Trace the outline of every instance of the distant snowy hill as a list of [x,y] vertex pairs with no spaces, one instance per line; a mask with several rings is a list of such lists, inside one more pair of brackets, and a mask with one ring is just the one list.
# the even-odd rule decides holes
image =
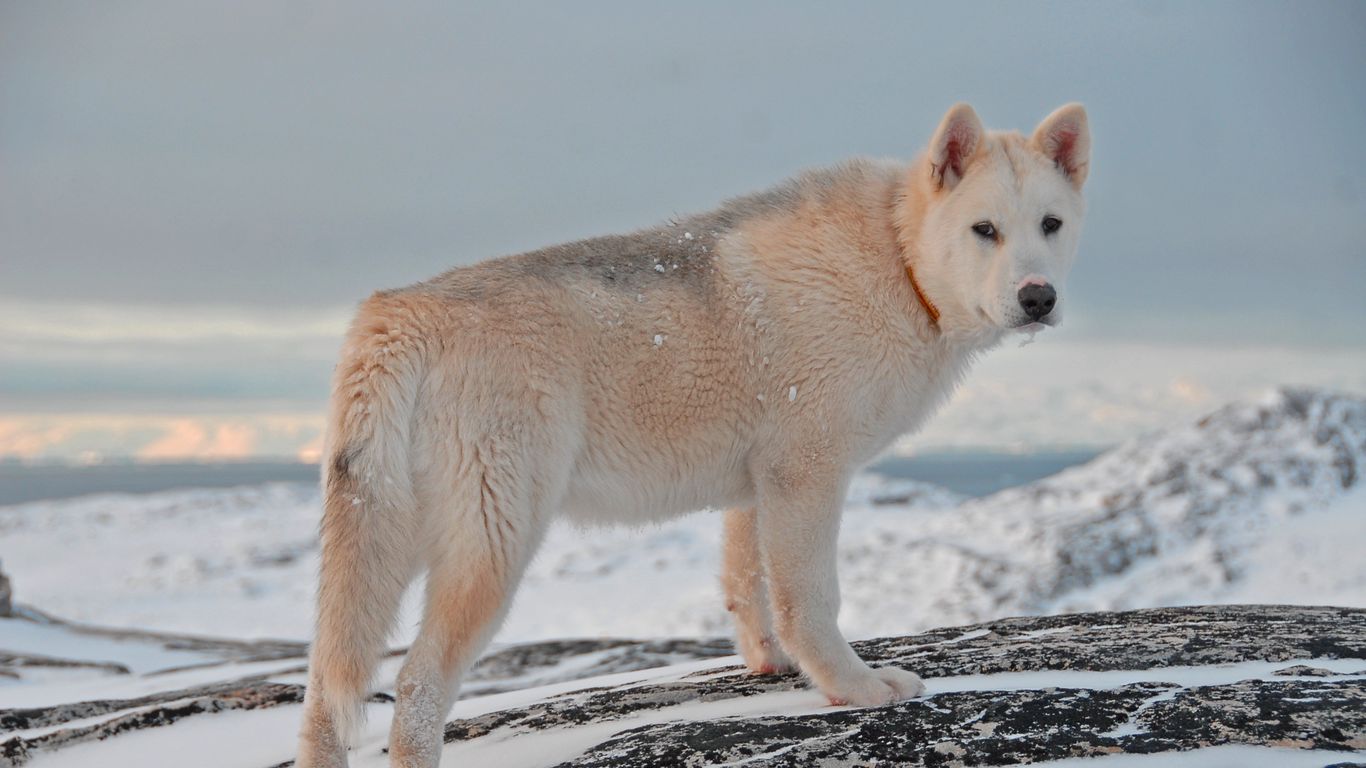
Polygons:
[[[1136,440],[1057,476],[972,501],[931,486],[859,475],[851,492],[841,539],[842,625],[855,637],[890,635],[1024,614],[1231,602],[1366,605],[1366,559],[1359,555],[1366,531],[1366,399],[1317,391],[1280,390],[1257,401],[1232,404],[1190,425]],[[254,488],[97,497],[0,508],[0,558],[14,581],[15,599],[65,617],[108,624],[241,637],[307,637],[316,565],[317,492],[306,486],[277,485]],[[716,584],[720,519],[703,512],[669,525],[639,531],[556,529],[531,569],[500,641],[520,641],[575,636],[694,636],[726,633],[728,627]],[[399,637],[411,631],[412,610]]]
[[1002,615],[1136,608],[1162,605],[1255,601],[1351,605],[1366,605],[1366,560],[1360,557],[1360,543],[1366,540],[1366,492],[1359,481],[1366,466],[1366,400],[1311,391],[1279,390],[1256,402],[1232,404],[1188,426],[1136,440],[1057,476],[960,505],[894,531],[882,531],[880,556],[864,559],[847,549],[843,569],[854,584],[871,578],[874,562],[894,562],[890,552],[903,550],[903,588],[882,593],[900,610],[914,612],[916,629],[926,622],[982,621]]

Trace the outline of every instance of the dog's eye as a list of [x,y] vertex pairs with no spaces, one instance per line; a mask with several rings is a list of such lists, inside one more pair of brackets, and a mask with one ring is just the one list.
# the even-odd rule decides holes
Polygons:
[[1047,235],[1055,232],[1062,226],[1062,220],[1055,216],[1049,215],[1043,218],[1041,223],[1042,231]]
[[995,239],[996,235],[996,230],[993,224],[986,221],[982,221],[972,226],[972,230],[981,237],[987,239]]

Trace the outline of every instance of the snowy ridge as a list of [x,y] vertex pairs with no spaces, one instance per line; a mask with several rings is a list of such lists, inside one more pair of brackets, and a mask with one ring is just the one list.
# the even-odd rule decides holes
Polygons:
[[[1366,532],[1366,500],[1360,482],[1366,458],[1366,399],[1285,388],[1254,402],[1232,404],[1188,426],[1136,440],[1056,476],[980,499],[904,528],[899,538],[904,549],[932,566],[906,566],[911,580],[896,596],[911,605],[918,598],[938,601],[941,622],[978,621],[1001,615],[1257,600],[1358,605],[1366,603],[1366,571],[1351,554]],[[870,559],[845,557],[844,573],[857,575]],[[1299,539],[1302,552],[1288,552],[1276,544]],[[924,595],[919,583],[942,574]]]

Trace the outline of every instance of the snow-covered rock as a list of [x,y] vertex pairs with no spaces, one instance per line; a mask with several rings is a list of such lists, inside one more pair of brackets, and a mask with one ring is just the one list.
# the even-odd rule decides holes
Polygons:
[[10,616],[12,609],[12,589],[10,581],[4,572],[2,563],[0,563],[0,617]]
[[[1280,766],[1295,762],[1288,750],[1366,751],[1366,610],[1241,606],[1173,609],[1008,620],[858,644],[860,655],[876,664],[916,668],[928,681],[926,698],[875,709],[815,707],[796,679],[760,680],[731,670],[661,676],[654,682],[558,696],[519,709],[454,720],[446,726],[447,754],[456,759],[470,741],[516,739],[519,732],[543,739],[545,730],[595,730],[595,744],[577,755],[566,751],[557,765],[611,768],[652,766],[1003,765],[1125,753],[1165,754],[1222,745],[1281,748]],[[603,722],[619,722],[610,738],[601,739]],[[1313,765],[1337,760],[1321,754]],[[1315,662],[1291,663],[1310,656]]]
[[[1108,755],[1153,755],[1146,764],[1320,766],[1366,757],[1366,610],[1261,606],[1216,606],[1012,619],[858,643],[859,653],[871,663],[916,669],[927,681],[925,697],[870,710],[833,706],[796,676],[756,677],[745,672],[724,641],[563,640],[508,648],[485,657],[445,727],[445,766],[644,768],[650,766],[1002,765]],[[210,657],[186,666],[167,636],[117,631],[103,650],[124,672],[77,667],[90,683],[78,688],[70,676],[31,687],[26,705],[0,686],[0,766],[148,765],[289,766],[303,693],[302,656],[280,657],[281,648],[220,641],[195,639],[192,650]],[[371,720],[350,761],[359,768],[383,766],[395,663],[385,663],[371,706]],[[79,648],[94,628],[32,622],[51,648]],[[145,668],[148,652],[166,654],[167,668]],[[24,619],[0,620],[1,634]]]

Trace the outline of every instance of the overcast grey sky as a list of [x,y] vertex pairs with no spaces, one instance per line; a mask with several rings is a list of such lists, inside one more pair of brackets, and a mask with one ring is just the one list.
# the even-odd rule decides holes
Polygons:
[[59,411],[91,401],[127,403],[242,399],[312,403],[322,397],[336,332],[349,306],[376,288],[405,284],[462,263],[560,241],[641,226],[773,183],[799,170],[857,154],[910,157],[921,147],[948,105],[969,100],[990,127],[1028,129],[1063,101],[1085,101],[1096,135],[1087,229],[1071,288],[1073,339],[1361,347],[1366,315],[1366,3],[711,3],[186,2],[105,2],[0,2],[0,323],[24,326],[0,344],[0,411]]

